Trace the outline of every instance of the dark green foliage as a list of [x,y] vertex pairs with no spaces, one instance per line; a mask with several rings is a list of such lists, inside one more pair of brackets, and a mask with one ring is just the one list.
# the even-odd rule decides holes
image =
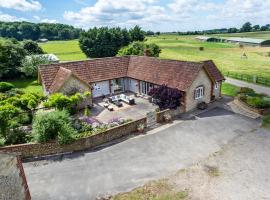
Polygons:
[[26,51],[28,55],[40,54],[44,54],[44,52],[41,47],[39,47],[37,42],[31,40],[27,40],[23,42],[23,47]]
[[22,144],[27,142],[27,136],[26,132],[19,128],[15,128],[11,130],[9,131],[11,132],[9,132],[5,141],[5,145],[11,145],[18,144]]
[[0,82],[0,92],[3,93],[8,91],[14,88],[14,85],[10,83],[4,82]]
[[159,57],[159,55],[161,52],[161,50],[159,46],[155,44],[148,44],[141,42],[134,42],[129,45],[129,46],[121,48],[118,53],[119,56],[130,55],[140,55],[140,56],[144,55],[145,51],[147,51],[148,56],[153,57]]
[[243,25],[241,29],[240,28],[241,32],[250,32],[252,29],[252,24],[249,22],[247,22],[244,24]]
[[1,136],[6,139],[8,131],[10,126],[12,126],[14,123],[13,118],[19,113],[19,109],[14,106],[10,104],[5,104],[7,105],[0,105],[0,136]]
[[262,122],[262,126],[266,128],[270,128],[270,115],[266,115],[268,116],[264,116]]
[[57,139],[60,144],[67,144],[72,142],[75,134],[77,133],[75,129],[71,126],[71,120],[69,115],[67,111],[55,111],[51,112],[46,112],[37,114],[34,119],[33,124],[33,128],[32,133],[34,137],[34,140],[38,142],[46,142],[50,141],[55,140]]
[[23,60],[26,54],[26,52],[23,48],[21,44],[16,41],[12,40],[3,40],[5,41],[0,41],[0,78],[13,78],[19,75],[18,67],[19,68],[20,67]]
[[241,87],[239,93],[242,94],[246,95],[253,96],[256,94],[254,90],[250,88],[246,87]]
[[264,98],[259,97],[255,97],[249,96],[246,101],[248,105],[249,105],[256,108],[269,108],[270,106],[270,101],[265,100]]
[[145,37],[145,32],[143,31],[142,30],[137,24],[133,29],[130,30],[130,34],[132,42],[133,41],[144,41]]
[[89,29],[87,32],[83,32],[81,35],[80,40],[79,38],[80,47],[85,54],[89,57],[95,58],[98,57],[108,57],[115,56],[118,52],[121,47],[126,46],[131,42],[134,41],[143,41],[145,37],[145,33],[143,32],[139,26],[136,26],[128,32],[126,29],[116,28],[111,28],[105,27]]
[[108,57],[115,56],[120,48],[130,43],[130,37],[128,32],[126,29],[102,27],[103,28],[94,28],[82,33],[80,39],[79,38],[80,47],[85,54],[89,57]]
[[81,30],[69,25],[49,23],[38,23],[38,24],[27,22],[0,22],[0,36],[2,37],[15,38],[18,40],[22,40],[26,39],[37,40],[41,38],[45,38],[51,40],[63,40],[76,39],[79,37]]

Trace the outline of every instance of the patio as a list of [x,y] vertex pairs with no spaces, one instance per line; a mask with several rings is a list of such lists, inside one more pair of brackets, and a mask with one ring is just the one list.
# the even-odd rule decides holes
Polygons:
[[99,98],[94,100],[93,102],[94,106],[91,110],[91,112],[92,116],[98,120],[98,121],[106,123],[110,121],[111,119],[116,118],[133,119],[133,120],[145,117],[148,112],[155,111],[155,109],[159,107],[151,103],[146,99],[141,97],[135,97],[133,93],[125,93],[126,96],[134,98],[135,102],[135,104],[134,105],[130,105],[124,102],[122,102],[123,107],[118,107],[112,103],[110,103],[110,106],[113,107],[113,111],[109,111],[108,109],[104,107],[105,101],[105,99]]

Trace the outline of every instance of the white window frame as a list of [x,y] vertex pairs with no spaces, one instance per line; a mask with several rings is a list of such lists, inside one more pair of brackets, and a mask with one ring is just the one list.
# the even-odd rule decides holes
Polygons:
[[216,81],[214,88],[217,90],[219,87],[219,83],[217,82]]
[[202,86],[200,86],[196,88],[195,91],[195,100],[196,100],[200,99],[204,97],[204,87]]

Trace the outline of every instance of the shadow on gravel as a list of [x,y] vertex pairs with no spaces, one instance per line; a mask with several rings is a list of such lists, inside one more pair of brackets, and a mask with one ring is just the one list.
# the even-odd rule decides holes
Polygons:
[[197,115],[197,117],[202,118],[211,117],[222,116],[228,115],[232,115],[236,114],[223,108],[217,107],[214,108],[210,110]]

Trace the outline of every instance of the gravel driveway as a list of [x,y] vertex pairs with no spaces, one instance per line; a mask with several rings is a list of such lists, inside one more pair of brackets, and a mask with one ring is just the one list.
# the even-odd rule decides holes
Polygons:
[[[147,135],[136,137],[95,152],[91,152],[77,153],[65,156],[60,159],[50,159],[34,162],[24,163],[24,166],[32,198],[38,200],[43,200],[56,199],[54,200],[69,199],[91,200],[99,196],[127,191],[144,184],[150,180],[161,178],[172,174],[181,169],[193,166],[194,164],[206,159],[212,154],[219,151],[241,135],[246,134],[252,134],[259,126],[258,122],[238,115],[226,112],[218,111],[219,114],[215,115],[216,112],[211,112],[207,115],[197,119],[164,126],[160,128],[150,131]],[[263,150],[263,148],[258,148],[258,151]],[[256,143],[255,147],[260,144]]]

